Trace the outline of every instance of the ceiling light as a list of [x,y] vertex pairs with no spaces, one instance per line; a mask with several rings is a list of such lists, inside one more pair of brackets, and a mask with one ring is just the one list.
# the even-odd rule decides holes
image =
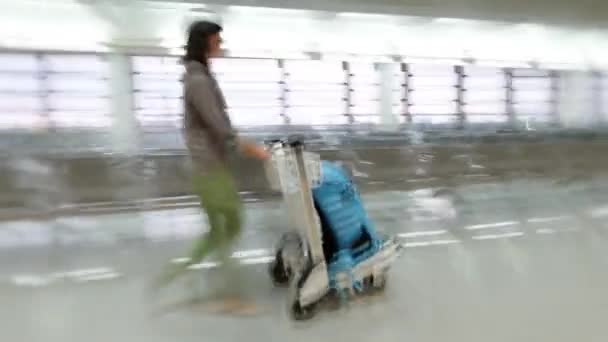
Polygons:
[[470,20],[459,18],[453,18],[441,17],[433,20],[433,22],[443,24],[456,24],[470,22],[472,21]]
[[370,13],[352,12],[341,12],[336,15],[340,17],[360,18],[364,18],[375,17],[383,16],[385,15],[374,13]]

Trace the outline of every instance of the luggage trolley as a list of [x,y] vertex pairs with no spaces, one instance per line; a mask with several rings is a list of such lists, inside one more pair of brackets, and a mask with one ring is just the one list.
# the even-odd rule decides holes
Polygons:
[[331,292],[344,297],[384,288],[389,267],[400,254],[401,245],[396,238],[381,238],[376,232],[363,207],[357,191],[347,175],[337,164],[320,160],[319,155],[305,151],[302,139],[293,137],[286,140],[276,140],[268,143],[271,157],[266,166],[267,178],[272,188],[281,191],[290,221],[295,230],[283,234],[276,248],[275,260],[270,266],[270,275],[276,286],[289,286],[289,309],[294,320],[310,319],[315,313],[315,306]]

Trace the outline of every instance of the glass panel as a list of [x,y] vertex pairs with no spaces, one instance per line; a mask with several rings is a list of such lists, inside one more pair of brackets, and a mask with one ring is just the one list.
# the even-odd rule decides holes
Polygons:
[[133,56],[131,59],[133,71],[135,115],[142,126],[147,127],[181,127],[183,120],[183,86],[181,82],[185,69],[178,57],[158,56]]
[[552,97],[552,81],[550,77],[550,72],[545,70],[536,70],[522,69],[514,73],[513,84],[514,91],[513,95],[514,109],[517,119],[523,121],[528,125],[535,122],[549,122],[553,110]]
[[344,115],[310,115],[307,113],[296,113],[291,112],[290,115],[290,120],[292,125],[314,125],[312,126],[344,125],[348,124],[348,117]]
[[29,112],[20,111],[16,112],[12,111],[3,111],[3,113],[0,117],[0,130],[19,129],[34,129],[41,128],[46,126],[47,122],[40,114],[39,112]]
[[506,86],[506,77],[503,71],[499,68],[483,67],[465,67],[464,72],[466,76],[463,81],[464,88],[463,97],[464,104],[463,110],[466,114],[466,118],[467,122],[475,124],[488,123],[503,123],[507,121],[506,110],[506,97],[507,93]]
[[73,73],[99,73],[103,74],[109,72],[108,64],[102,56],[94,55],[58,55],[50,54],[42,56],[43,63],[45,63],[47,70],[52,72]]
[[233,83],[220,83],[223,93],[226,94],[234,92],[235,93],[244,93],[263,94],[273,96],[279,96],[281,88],[279,83],[237,83],[231,82]]
[[414,105],[410,106],[409,111],[412,115],[423,114],[456,114],[456,107],[455,103],[450,105]]
[[457,90],[455,86],[457,83],[457,76],[453,66],[445,65],[419,65],[413,64],[408,66],[409,75],[408,84],[410,91],[408,95],[408,101],[410,105],[408,109],[414,124],[449,124],[455,122],[457,117],[449,114],[456,114],[456,104],[454,100],[457,98]]
[[454,75],[438,76],[433,76],[429,77],[423,76],[412,76],[409,81],[409,86],[414,89],[418,88],[439,87],[454,87],[457,83],[457,78],[455,74]]
[[330,107],[322,106],[300,106],[298,107],[290,107],[286,109],[287,113],[290,118],[294,115],[298,116],[305,115],[312,115],[310,116],[316,115],[320,116],[331,115],[345,115],[345,108],[341,106],[334,106]]
[[551,87],[551,80],[548,78],[513,78],[512,83],[514,90],[539,90],[543,89],[548,91]]
[[46,99],[49,109],[48,116],[52,125],[60,127],[89,127],[93,128],[106,127],[112,125],[111,104],[109,84],[109,65],[103,56],[95,55],[76,55],[46,54],[41,57],[47,72],[44,84],[49,92]]
[[368,101],[372,100],[376,101],[379,100],[380,94],[380,87],[376,85],[363,85],[359,86],[356,86],[351,93],[351,103],[355,103]]
[[377,115],[355,115],[354,118],[354,123],[357,124],[380,124],[382,120],[381,116]]
[[160,73],[170,75],[174,77],[178,77],[183,74],[184,68],[179,58],[175,57],[142,56],[132,56],[132,68],[135,73],[150,74]]
[[[274,101],[279,99],[280,95],[278,91],[274,92],[270,91],[258,91],[254,90],[250,91],[240,91],[231,89],[223,92],[224,96],[228,99],[235,99],[235,101],[240,98],[242,100],[258,99],[259,100]],[[231,103],[233,101],[227,101]]]
[[379,111],[379,104],[376,100],[376,102],[362,103],[352,107],[350,112],[355,115],[376,115]]
[[162,109],[171,110],[174,112],[183,112],[183,103],[182,99],[176,98],[155,98],[139,96],[134,97],[136,108],[141,109]]
[[545,102],[549,102],[551,98],[551,94],[549,91],[540,89],[542,90],[517,91],[515,91],[513,95],[514,99],[513,99],[515,103],[532,103]]
[[533,103],[531,104],[514,104],[514,108],[516,115],[521,116],[529,115],[534,116],[547,116],[551,114],[552,107],[550,103]]
[[513,69],[512,73],[514,77],[549,77],[550,75],[550,71],[546,70],[530,69]]
[[29,72],[34,73],[38,71],[39,69],[38,59],[36,55],[32,54],[0,54],[0,72],[5,71],[13,73],[18,72]]
[[167,95],[174,96],[178,93],[180,97],[183,93],[183,88],[182,84],[178,81],[173,79],[165,79],[151,78],[148,76],[138,75],[134,75],[134,90],[144,92],[153,92],[166,93]]
[[468,114],[506,114],[506,107],[505,103],[497,103],[495,104],[473,104],[464,106],[464,112]]
[[285,67],[288,81],[297,82],[328,83],[342,83],[346,81],[346,73],[343,68],[342,62],[324,61],[285,61]]
[[88,77],[85,75],[61,74],[53,74],[48,77],[46,85],[47,84],[49,91],[59,92],[80,93],[94,94],[102,96],[103,95],[109,95],[109,84],[108,80],[92,77]]
[[272,100],[252,98],[242,98],[242,97],[235,100],[228,100],[228,108],[237,107],[265,107],[267,108],[280,107],[281,103],[279,100]]
[[436,75],[455,74],[454,66],[448,65],[442,65],[420,64],[408,64],[408,70],[410,74],[419,75]]
[[49,113],[49,118],[53,125],[60,127],[85,127],[98,128],[111,126],[112,122],[111,117],[98,112],[69,112],[53,111]]
[[[274,69],[268,70],[255,70],[255,72],[244,72],[238,73],[233,71],[231,72],[226,71],[225,73],[216,73],[216,78],[219,83],[240,82],[253,82],[257,83],[264,82],[279,82],[282,78],[282,74],[281,70],[276,67]],[[256,68],[253,65],[252,68]]]
[[553,122],[553,119],[551,115],[543,115],[536,114],[532,115],[519,115],[517,116],[517,120],[524,123],[531,128],[535,128],[534,127],[535,124],[544,123],[548,123]]
[[183,123],[183,116],[180,114],[172,113],[156,109],[152,112],[147,110],[143,110],[138,112],[139,114],[138,119],[142,120],[142,116],[145,120],[146,126],[151,127],[157,127],[161,126],[170,127],[182,127]]
[[135,88],[140,89],[139,85],[145,87],[145,84],[149,82],[173,82],[178,83],[182,82],[183,75],[181,74],[152,73],[135,73],[133,78],[136,85]]
[[40,82],[35,74],[14,74],[0,73],[0,93],[34,93],[40,91]]
[[346,73],[341,62],[331,61],[286,61],[284,65],[287,76],[287,92],[286,101],[289,107],[285,111],[293,124],[317,124],[328,125],[337,122],[343,122],[343,118],[331,119],[331,115],[342,116],[346,113],[346,96],[347,92],[346,81]]
[[496,75],[496,77],[477,77],[469,76],[464,79],[464,86],[467,91],[476,90],[482,90],[504,88],[506,85],[506,80],[504,75]]
[[280,108],[231,108],[229,111],[230,118],[235,126],[253,126],[276,125],[280,125],[284,124],[284,120],[278,113],[280,112]]
[[84,97],[80,98],[76,97],[53,95],[48,96],[48,102],[49,106],[52,110],[63,111],[80,110],[106,114],[110,113],[110,104],[107,98],[98,98]]
[[324,83],[320,84],[308,83],[289,83],[288,85],[289,91],[293,92],[306,91],[329,92],[336,94],[340,94],[340,96],[344,97],[347,90],[345,84],[339,83],[341,84],[328,84]]
[[485,103],[489,102],[494,103],[503,103],[506,99],[506,92],[503,88],[502,90],[495,90],[473,91],[468,91],[464,92],[464,103],[477,103],[481,102]]
[[411,117],[414,124],[454,124],[458,122],[458,117],[454,116],[446,115],[416,115]]
[[600,99],[601,105],[601,110],[604,115],[608,115],[608,76],[606,75],[602,75],[601,83],[600,87],[601,91],[601,101]]
[[473,77],[492,78],[500,75],[504,75],[504,71],[500,68],[491,67],[469,66],[465,66],[463,70],[466,76]]
[[274,71],[278,69],[278,61],[271,59],[261,59],[221,58],[211,59],[211,68],[214,72],[221,73],[254,73],[263,74],[267,71]]
[[[43,108],[42,101],[40,97],[33,95],[27,95],[16,94],[12,95],[0,95],[0,111],[5,112],[12,111],[18,113],[22,112],[35,113],[40,113]],[[4,116],[4,113],[0,114]]]
[[299,92],[290,92],[286,94],[287,96],[286,98],[288,103],[293,106],[309,106],[330,105],[339,106],[344,104],[344,98],[339,94],[328,92],[297,91]]
[[505,123],[508,121],[508,117],[505,115],[467,115],[466,120],[467,118],[467,122],[476,124],[483,123]]
[[453,106],[452,102],[456,99],[457,95],[455,89],[445,88],[441,89],[429,90],[431,89],[419,90],[414,90],[409,93],[409,102],[412,104],[441,104]]
[[179,117],[180,121],[183,116],[183,109],[179,108],[180,109],[174,108],[169,108],[156,107],[152,108],[139,108],[138,113],[146,118],[146,120],[153,117],[166,116],[170,116],[172,121],[175,117]]
[[0,55],[0,130],[21,129],[33,129],[43,127],[47,124],[43,113],[43,104],[39,94],[40,89],[39,72],[39,58],[34,54],[19,54],[9,53]]

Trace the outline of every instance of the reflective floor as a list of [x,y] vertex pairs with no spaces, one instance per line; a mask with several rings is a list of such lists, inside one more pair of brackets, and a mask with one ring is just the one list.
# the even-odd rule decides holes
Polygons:
[[284,290],[273,288],[266,273],[266,265],[272,258],[272,245],[288,226],[279,202],[255,202],[247,204],[247,226],[233,256],[242,263],[231,285],[238,284],[243,292],[258,303],[259,313],[246,317],[223,315],[199,297],[220,278],[212,262],[199,265],[188,278],[163,292],[153,295],[149,290],[149,284],[166,262],[180,262],[192,238],[206,226],[196,208],[190,208],[62,218],[49,222],[22,221],[4,222],[0,231],[0,318],[0,341],[240,341],[244,339],[263,341],[349,340],[354,341],[605,341],[608,334],[605,323],[608,312],[608,182],[599,177],[565,183],[547,179],[531,179],[419,190],[411,192],[387,191],[365,194],[366,204],[380,231],[399,235],[406,247],[403,256],[395,263],[386,293],[359,299],[337,309],[320,311],[313,320],[303,323],[292,322],[286,314]]

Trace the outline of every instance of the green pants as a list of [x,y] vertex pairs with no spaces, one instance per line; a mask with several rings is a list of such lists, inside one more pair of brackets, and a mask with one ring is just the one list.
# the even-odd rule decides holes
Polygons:
[[192,263],[199,263],[213,252],[217,252],[221,262],[226,262],[230,256],[232,244],[239,235],[241,231],[242,217],[242,207],[237,187],[232,174],[225,170],[221,169],[202,176],[196,176],[194,179],[194,189],[196,193],[200,198],[202,207],[205,211],[209,222],[209,231],[197,241],[191,253],[190,258]]
[[219,169],[204,175],[198,175],[193,178],[194,191],[200,197],[201,205],[206,213],[209,224],[209,231],[198,239],[195,243],[189,256],[189,261],[170,270],[163,278],[160,285],[168,283],[182,274],[192,265],[200,263],[211,254],[216,253],[223,264],[230,261],[232,245],[241,232],[242,216],[242,206],[235,181],[231,173],[224,169]]

